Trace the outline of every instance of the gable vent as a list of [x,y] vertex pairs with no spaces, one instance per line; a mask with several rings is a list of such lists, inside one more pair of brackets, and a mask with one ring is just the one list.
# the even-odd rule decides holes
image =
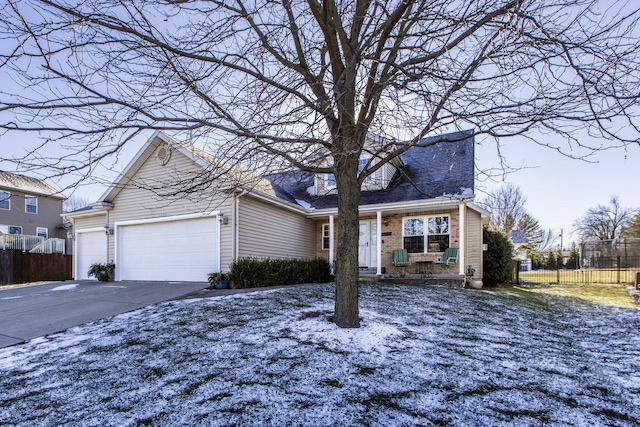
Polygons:
[[165,165],[168,163],[171,156],[171,150],[170,148],[167,144],[163,144],[165,145],[160,146],[157,151],[157,159],[160,165]]

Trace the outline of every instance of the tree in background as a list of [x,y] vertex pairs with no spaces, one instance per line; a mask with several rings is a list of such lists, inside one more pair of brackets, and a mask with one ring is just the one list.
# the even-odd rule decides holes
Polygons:
[[524,231],[527,238],[530,233],[538,232],[539,226],[535,220],[528,213],[525,206],[526,200],[519,187],[512,184],[508,184],[489,193],[485,199],[477,202],[483,207],[491,212],[490,222],[488,226],[490,230],[502,233],[506,236],[510,236],[512,232],[518,228],[517,226],[526,228]]
[[[336,298],[334,320],[341,327],[358,327],[358,208],[362,182],[386,163],[423,142],[425,137],[465,129],[497,139],[520,135],[574,157],[590,154],[612,140],[625,144],[637,141],[637,102],[640,96],[638,35],[635,29],[640,12],[629,4],[617,7],[591,0],[511,0],[452,2],[448,0],[360,0],[208,1],[11,0],[0,5],[0,129],[6,132],[32,131],[43,139],[16,159],[0,149],[0,155],[27,170],[38,168],[51,175],[89,176],[96,161],[108,161],[141,132],[150,129],[166,130],[198,142],[209,152],[229,162],[261,173],[296,170],[335,175],[338,210]],[[211,186],[222,174],[214,170],[181,188],[186,194]],[[605,140],[584,139],[579,133],[582,129]],[[363,153],[371,160],[361,168],[358,162]],[[2,136],[3,144],[23,139]],[[371,134],[380,136],[372,147],[368,142]]]
[[63,212],[70,212],[89,206],[90,203],[88,198],[74,194],[68,198],[64,201],[63,206]]
[[571,248],[570,247],[569,257],[565,266],[568,269],[579,269],[580,267],[580,254],[577,246],[575,242],[573,242]]
[[628,238],[640,238],[640,212],[638,212],[633,219],[628,224],[624,232],[624,236]]
[[511,239],[513,232],[520,232],[525,236],[527,243],[523,245],[530,251],[544,252],[550,250],[557,239],[557,235],[551,230],[544,230],[540,227],[539,222],[526,210],[526,200],[520,188],[512,184],[508,184],[498,189],[493,191],[483,200],[478,203],[491,212],[491,216],[489,225],[489,229],[502,233]]
[[581,241],[598,240],[616,240],[623,236],[627,226],[631,225],[636,215],[635,211],[629,208],[625,208],[621,207],[617,196],[612,196],[609,201],[609,205],[599,205],[594,208],[588,209],[584,217],[577,220],[574,224],[575,229],[579,234]]

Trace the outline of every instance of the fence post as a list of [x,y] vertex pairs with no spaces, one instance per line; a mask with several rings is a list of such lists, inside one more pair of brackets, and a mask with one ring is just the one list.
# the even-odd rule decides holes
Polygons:
[[558,267],[557,272],[557,281],[556,281],[559,286],[560,282],[560,270]]
[[620,267],[620,262],[621,258],[618,254],[617,259],[617,282],[619,285],[620,281],[620,272],[621,268]]

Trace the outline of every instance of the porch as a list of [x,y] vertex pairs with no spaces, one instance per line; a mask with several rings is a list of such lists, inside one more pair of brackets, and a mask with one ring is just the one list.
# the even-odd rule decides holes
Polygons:
[[24,252],[51,254],[65,254],[65,240],[57,238],[46,238],[41,236],[37,236],[17,234],[0,234],[0,250],[16,250]]
[[405,273],[404,275],[396,274],[384,274],[378,275],[375,269],[360,269],[359,280],[363,282],[393,283],[412,284],[439,285],[460,288],[464,288],[466,279],[465,275],[445,273],[439,274],[427,274]]

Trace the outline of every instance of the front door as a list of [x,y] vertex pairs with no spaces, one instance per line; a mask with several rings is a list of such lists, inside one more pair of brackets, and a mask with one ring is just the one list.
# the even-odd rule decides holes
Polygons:
[[361,221],[359,225],[359,267],[375,267],[377,260],[377,222],[374,220],[368,220],[366,221]]

